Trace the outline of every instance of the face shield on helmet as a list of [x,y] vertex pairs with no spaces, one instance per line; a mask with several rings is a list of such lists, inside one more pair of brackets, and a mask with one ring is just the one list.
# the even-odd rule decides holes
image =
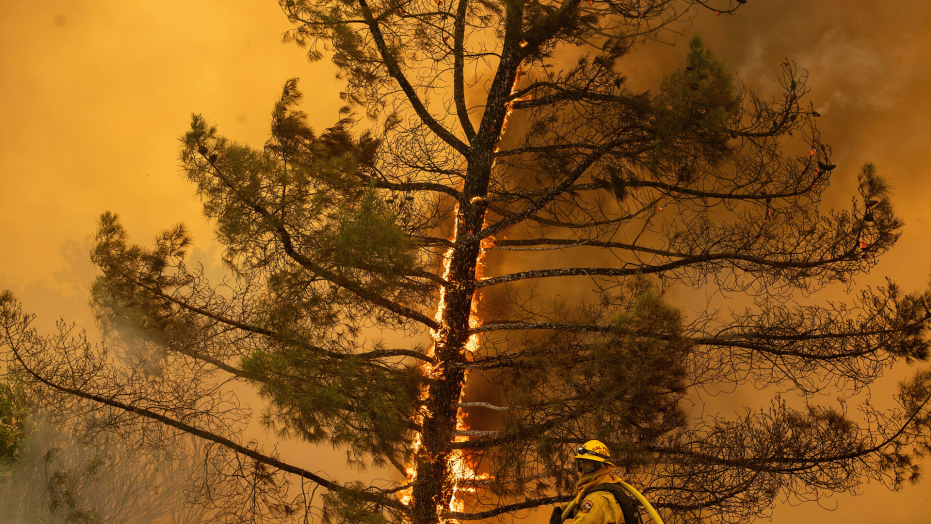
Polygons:
[[599,469],[605,465],[599,462],[583,459],[576,459],[576,467],[579,474],[584,474],[593,472]]

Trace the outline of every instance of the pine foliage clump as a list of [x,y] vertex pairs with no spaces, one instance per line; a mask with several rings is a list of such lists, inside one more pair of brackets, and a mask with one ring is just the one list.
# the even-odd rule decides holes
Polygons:
[[719,163],[729,151],[728,142],[735,121],[740,115],[740,101],[737,84],[723,62],[715,58],[705,46],[699,35],[695,35],[690,41],[684,69],[676,70],[664,78],[659,88],[654,104],[657,120],[656,161],[681,166],[698,159],[712,163]]

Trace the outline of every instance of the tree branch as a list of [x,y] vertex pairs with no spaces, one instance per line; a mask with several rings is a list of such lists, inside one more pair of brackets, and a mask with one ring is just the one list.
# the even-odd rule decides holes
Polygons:
[[494,331],[511,330],[555,330],[571,332],[606,332],[611,330],[612,328],[608,326],[604,326],[564,323],[541,323],[519,322],[501,322],[499,323],[491,323],[469,329],[468,334],[470,335]]
[[397,81],[417,114],[421,119],[439,138],[464,155],[468,155],[469,147],[444,127],[431,115],[418,96],[414,88],[406,78],[397,61],[388,48],[377,21],[374,19],[366,0],[358,0],[362,13],[389,74]]
[[413,182],[401,183],[391,182],[383,178],[375,176],[368,176],[362,173],[357,173],[357,176],[365,183],[373,182],[376,188],[394,190],[407,192],[410,191],[431,191],[446,194],[455,198],[459,198],[460,192],[455,189],[442,184],[426,182]]
[[[379,350],[357,354],[347,354],[335,352],[297,340],[287,339],[277,332],[269,329],[250,325],[218,314],[191,304],[168,295],[126,275],[128,280],[152,293],[157,296],[189,311],[199,314],[216,321],[241,330],[269,337],[285,344],[289,344],[306,349],[333,359],[344,360],[350,358],[376,359],[386,357],[403,355],[427,362],[435,363],[435,359],[422,353],[411,350],[398,349],[392,350]],[[224,370],[232,372],[228,368]]]
[[454,98],[460,124],[468,140],[472,141],[476,134],[471,122],[465,101],[464,74],[464,52],[465,24],[469,0],[459,0],[454,27]]
[[229,439],[143,408],[124,403],[113,399],[60,385],[36,373],[23,359],[18,344],[12,343],[12,337],[7,328],[7,338],[17,361],[30,376],[52,389],[150,419],[208,441],[216,443],[244,456],[316,483],[334,492],[352,493],[362,499],[383,506],[405,509],[404,505],[398,501],[368,492],[347,487],[319,476],[307,470],[286,463],[276,458],[264,454],[255,449],[248,448]]
[[[890,436],[872,447],[860,449],[856,451],[831,456],[819,457],[768,457],[746,460],[725,459],[718,456],[687,450],[654,446],[644,446],[645,450],[672,456],[681,456],[696,459],[701,463],[728,466],[758,472],[788,474],[809,470],[826,463],[856,459],[876,453],[893,443],[896,439],[902,435],[921,413],[923,409],[931,403],[931,394],[916,408],[914,413]],[[785,464],[798,466],[777,467],[767,467],[766,464]]]
[[728,253],[724,254],[690,256],[682,255],[683,259],[663,264],[648,266],[639,266],[628,269],[610,268],[568,268],[545,270],[534,270],[515,273],[482,279],[472,284],[477,288],[492,286],[508,282],[528,279],[547,278],[571,276],[609,276],[616,277],[640,274],[654,274],[689,266],[693,264],[710,262],[719,260],[742,261],[772,268],[791,269],[805,269],[818,267],[835,262],[850,261],[850,255],[808,262],[784,261],[784,262],[768,260],[763,258]]
[[519,510],[532,508],[547,504],[554,504],[571,500],[576,496],[574,495],[561,495],[536,499],[529,499],[519,503],[511,504],[497,507],[491,510],[475,513],[453,512],[445,512],[444,516],[452,519],[465,520],[481,520],[507,513]]
[[317,264],[296,250],[290,234],[276,216],[266,210],[263,206],[244,197],[238,190],[222,173],[213,162],[211,162],[214,172],[234,194],[239,200],[250,207],[271,224],[283,246],[284,250],[290,258],[305,268],[334,284],[355,294],[361,298],[391,311],[399,315],[419,322],[433,329],[439,329],[439,324],[434,320],[412,309],[394,302],[367,290],[360,285],[339,276]]
[[471,240],[485,238],[492,236],[524,220],[533,215],[547,204],[553,201],[557,196],[565,191],[584,174],[586,170],[611,149],[625,143],[635,141],[631,139],[620,139],[606,143],[585,157],[568,175],[565,180],[547,191],[545,195],[521,211],[485,228],[474,236]]

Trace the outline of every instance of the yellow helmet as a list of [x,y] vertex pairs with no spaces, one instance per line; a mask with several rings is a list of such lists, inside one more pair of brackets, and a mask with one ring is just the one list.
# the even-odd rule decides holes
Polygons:
[[604,463],[608,465],[615,466],[610,460],[610,454],[606,444],[596,440],[591,440],[578,448],[577,453],[574,458],[594,461]]

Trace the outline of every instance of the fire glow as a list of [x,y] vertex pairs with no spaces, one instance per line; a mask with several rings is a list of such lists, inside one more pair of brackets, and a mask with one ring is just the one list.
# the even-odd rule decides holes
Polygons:
[[[452,478],[452,494],[448,508],[439,508],[460,513],[464,508],[463,492],[475,493],[474,481],[488,479],[488,474],[476,474],[474,466],[468,463],[461,450],[454,450],[450,455],[448,461],[448,469]],[[412,459],[406,469],[408,488],[400,492],[399,499],[406,505],[410,503],[412,497],[413,485],[417,477],[417,473],[414,460],[422,445],[422,437],[418,432],[412,445]],[[494,245],[494,236],[481,240],[475,278],[480,279],[484,276],[484,258],[486,249]],[[477,292],[471,301],[469,323],[470,328],[482,326],[481,319],[478,314],[478,306],[480,302],[480,296]],[[446,289],[441,287],[438,307],[434,320],[443,327],[445,321],[446,297]],[[443,280],[448,279],[452,259],[453,247],[444,254],[443,265]],[[459,408],[457,412],[456,430],[461,431],[469,429],[463,409]],[[431,330],[431,335],[434,341],[427,354],[434,358],[436,345],[443,335],[442,330]],[[476,334],[469,337],[466,344],[466,351],[470,354],[477,350],[480,336]],[[429,363],[424,363],[424,375],[435,379],[439,373],[437,366]],[[422,403],[421,412],[417,420],[418,425],[422,424],[427,397],[426,387],[422,392]],[[469,372],[465,371],[462,388],[457,403],[462,402]],[[468,438],[463,436],[455,436],[455,442],[465,442]],[[454,228],[453,243],[458,226],[458,218]],[[454,519],[446,522],[456,522]],[[458,216],[458,205],[456,211]]]
[[[491,479],[490,475],[484,473],[480,474],[475,471],[476,465],[469,463],[460,448],[451,452],[448,458],[448,470],[451,478],[452,494],[447,508],[438,508],[440,515],[446,511],[459,512],[464,510],[464,493],[475,493],[478,481]],[[419,432],[415,437],[411,449],[411,460],[406,469],[408,488],[399,492],[399,499],[404,505],[409,505],[412,498],[414,483],[417,477],[416,456],[422,445],[422,436]],[[446,288],[441,286],[437,310],[433,319],[441,326],[440,330],[431,330],[432,344],[428,352],[429,357],[435,357],[436,345],[444,335],[442,331],[445,325],[446,295]],[[475,279],[480,280],[484,278],[486,250],[494,246],[495,236],[490,236],[481,240],[475,271]],[[513,112],[515,102],[531,98],[529,95],[508,101],[501,130],[495,144],[494,153],[499,152],[499,145],[506,131],[509,117]],[[469,328],[479,327],[483,324],[477,310],[481,300],[480,291],[473,295],[470,306]],[[448,281],[454,248],[450,247],[445,253],[443,259],[443,280]],[[457,410],[456,431],[461,432],[469,429],[464,410],[460,406]],[[416,421],[418,425],[422,425],[425,414],[428,391],[425,386],[421,393],[421,409]],[[469,337],[465,348],[468,356],[478,349],[480,335],[474,334]],[[424,363],[423,367],[424,375],[430,378],[436,378],[440,372],[436,364]],[[462,403],[468,378],[468,371],[464,370],[463,383],[457,403]],[[451,240],[454,245],[457,237],[459,206],[457,202],[455,209],[456,219]],[[516,91],[520,78],[523,72],[518,68],[511,91],[512,96]],[[468,437],[460,434],[454,437],[454,442],[466,442]],[[470,203],[485,201],[485,197],[475,196]],[[445,519],[441,518],[442,522],[457,523],[456,519]],[[496,160],[492,160],[491,170],[496,166]],[[487,219],[483,224],[482,229],[488,226]]]
[[[476,474],[475,465],[469,463],[465,458],[461,449],[455,449],[449,457],[449,469],[453,478],[452,496],[450,502],[449,511],[460,512],[464,509],[464,501],[460,493],[462,492],[473,493],[477,490],[474,486],[474,480],[483,480],[491,477],[486,474]],[[476,267],[475,277],[478,281],[483,278],[485,266],[484,259],[486,250],[494,245],[494,237],[487,237],[481,241]],[[483,325],[477,310],[481,300],[480,292],[476,292],[471,302],[469,321],[470,329]],[[469,430],[464,410],[460,407],[457,412],[457,418],[456,431]],[[467,341],[466,346],[467,354],[472,354],[478,349],[479,335],[474,333]],[[462,404],[468,377],[468,371],[464,370],[463,386],[460,391],[458,403]],[[465,436],[456,436],[454,442],[463,442],[469,439]],[[483,228],[487,226],[487,222],[483,224]]]

